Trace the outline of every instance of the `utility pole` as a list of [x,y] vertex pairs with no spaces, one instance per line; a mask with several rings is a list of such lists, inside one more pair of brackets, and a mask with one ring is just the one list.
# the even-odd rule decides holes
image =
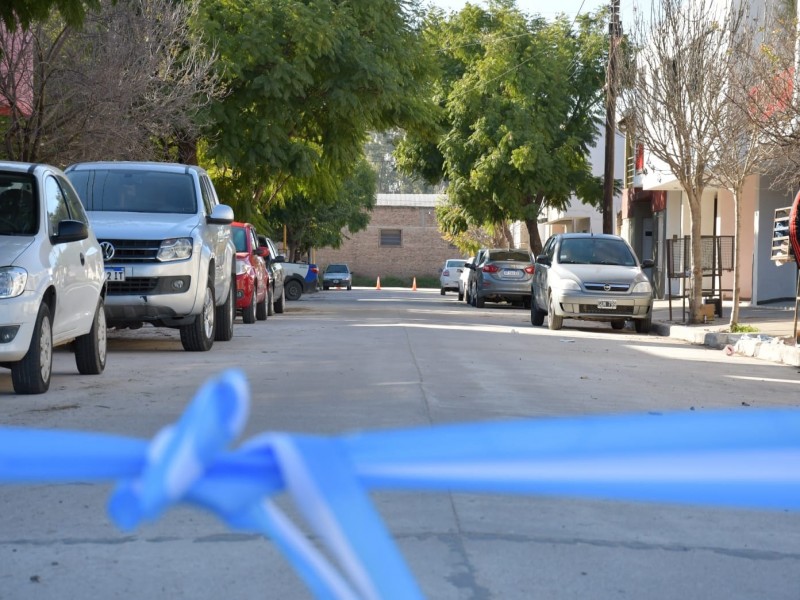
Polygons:
[[614,233],[614,165],[616,118],[617,64],[619,43],[621,35],[621,27],[619,17],[619,0],[611,0],[611,14],[609,26],[610,45],[606,83],[606,112],[605,145],[604,181],[603,200],[603,233],[610,234]]

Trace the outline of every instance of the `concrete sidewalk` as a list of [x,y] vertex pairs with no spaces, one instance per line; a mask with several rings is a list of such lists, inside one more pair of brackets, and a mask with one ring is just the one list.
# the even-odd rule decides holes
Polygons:
[[668,300],[656,300],[654,304],[652,333],[679,339],[692,343],[770,361],[800,367],[800,346],[793,337],[794,303],[790,301],[751,306],[747,301],[740,304],[739,315],[739,324],[750,326],[758,330],[756,333],[728,333],[732,303],[728,301],[723,302],[723,318],[716,317],[708,323],[696,325],[687,325],[683,320],[689,316],[688,301],[684,311],[681,299],[673,299],[671,316]]

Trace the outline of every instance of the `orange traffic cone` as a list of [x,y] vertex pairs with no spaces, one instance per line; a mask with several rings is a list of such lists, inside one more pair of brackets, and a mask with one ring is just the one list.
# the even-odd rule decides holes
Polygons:
[[417,291],[417,288],[416,279],[414,276],[412,284],[412,291]]
[[378,275],[377,279],[376,288],[374,289],[378,290],[381,290],[380,278]]

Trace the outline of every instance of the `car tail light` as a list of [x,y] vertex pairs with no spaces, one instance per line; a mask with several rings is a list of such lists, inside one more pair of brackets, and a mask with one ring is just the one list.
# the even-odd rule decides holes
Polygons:
[[524,271],[528,274],[532,274],[535,272],[535,268],[534,265],[530,265],[526,267],[525,267]]
[[443,276],[447,277],[451,274],[449,274],[449,270],[444,270],[442,273]]
[[311,268],[310,266],[310,271],[316,274],[320,273],[319,272],[319,270],[317,266],[312,266]]
[[495,273],[499,271],[500,270],[498,266],[493,264],[488,264],[482,268],[483,273],[484,272],[491,273]]

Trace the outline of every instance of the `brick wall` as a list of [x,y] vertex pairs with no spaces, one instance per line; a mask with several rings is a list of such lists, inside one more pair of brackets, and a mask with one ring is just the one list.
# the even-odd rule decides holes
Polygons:
[[[315,250],[315,260],[321,270],[331,263],[347,263],[356,275],[372,278],[393,276],[407,278],[428,276],[437,277],[446,259],[461,257],[461,252],[442,238],[437,226],[434,207],[377,206],[373,211],[370,224],[366,230],[353,234],[345,233],[347,238],[339,249],[326,248]],[[402,245],[397,247],[380,246],[380,229],[399,229],[402,233]]]

